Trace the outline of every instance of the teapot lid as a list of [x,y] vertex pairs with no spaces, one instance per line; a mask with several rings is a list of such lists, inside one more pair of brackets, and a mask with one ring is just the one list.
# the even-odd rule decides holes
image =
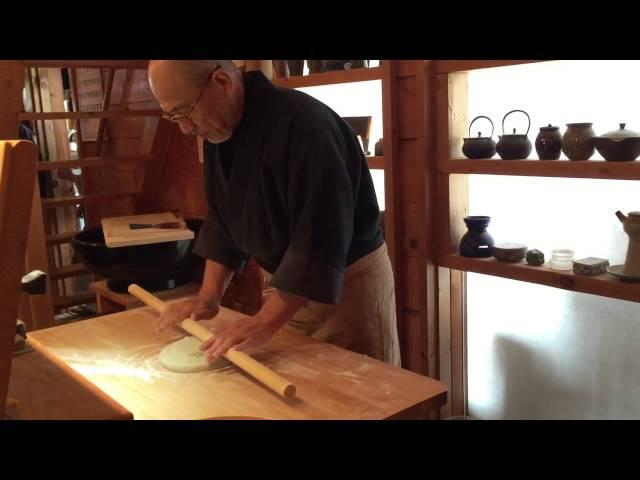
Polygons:
[[634,132],[636,131],[629,130],[625,128],[626,123],[619,123],[619,129],[608,132],[600,136],[600,138],[606,138],[610,139],[614,141],[619,141],[623,140],[627,138],[635,138],[640,137],[640,133]]
[[552,126],[551,124],[548,124],[548,126],[542,127],[540,127],[540,131],[548,132],[551,131],[558,131],[560,127],[556,126]]
[[632,211],[634,212],[630,212],[629,211],[628,216],[633,217],[640,217],[640,211]]

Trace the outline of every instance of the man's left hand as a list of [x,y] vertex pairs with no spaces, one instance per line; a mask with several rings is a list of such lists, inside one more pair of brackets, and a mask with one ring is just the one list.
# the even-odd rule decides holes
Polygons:
[[268,322],[259,314],[239,320],[217,332],[215,336],[205,342],[201,346],[201,350],[206,350],[209,361],[213,361],[226,353],[228,349],[234,347],[238,350],[260,346],[268,343],[271,339],[278,329]]

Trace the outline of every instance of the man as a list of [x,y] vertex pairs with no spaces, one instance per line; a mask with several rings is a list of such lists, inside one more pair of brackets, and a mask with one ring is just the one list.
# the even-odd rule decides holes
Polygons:
[[312,97],[296,90],[275,87],[261,72],[241,72],[231,61],[221,60],[197,61],[150,61],[149,78],[152,91],[167,119],[177,122],[184,133],[204,138],[205,183],[209,212],[193,251],[207,259],[202,287],[197,297],[173,305],[158,319],[159,330],[193,315],[195,319],[211,318],[217,314],[222,296],[233,274],[242,271],[250,256],[272,276],[270,283],[273,291],[257,314],[216,333],[216,337],[201,346],[213,360],[232,347],[242,349],[265,344],[282,326],[398,366],[400,362],[396,323],[393,274],[378,221],[380,212],[367,163],[355,133],[336,113]]

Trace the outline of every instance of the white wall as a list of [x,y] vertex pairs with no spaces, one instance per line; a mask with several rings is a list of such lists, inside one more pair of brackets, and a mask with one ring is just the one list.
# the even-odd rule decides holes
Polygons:
[[[640,418],[640,304],[633,303],[475,274],[468,274],[468,334],[469,406],[472,417],[492,419],[535,418],[572,418],[579,419]],[[489,231],[497,242],[516,241],[544,251],[547,259],[552,248],[571,248],[577,257],[596,256],[609,259],[612,264],[623,263],[628,239],[613,212],[640,210],[640,182],[579,179],[556,179],[473,175],[470,179],[470,214],[492,216]],[[496,125],[495,139],[502,133],[500,124],[505,113],[518,107],[531,114],[532,124],[529,136],[533,143],[540,127],[551,123],[565,129],[565,123],[592,121],[597,135],[617,128],[619,122],[627,122],[627,128],[640,131],[640,61],[566,61],[473,72],[469,80],[469,119],[482,114],[491,117]],[[511,119],[520,132],[525,125],[514,115]],[[531,157],[537,158],[534,148]]]

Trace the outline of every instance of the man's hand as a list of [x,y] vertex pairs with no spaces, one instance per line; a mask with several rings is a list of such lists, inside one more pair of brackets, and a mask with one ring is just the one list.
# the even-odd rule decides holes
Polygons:
[[168,327],[176,325],[186,319],[191,317],[193,320],[210,319],[216,316],[219,311],[219,305],[217,301],[213,299],[199,296],[182,301],[170,304],[156,322],[155,327],[156,332],[162,331]]
[[229,348],[235,347],[239,350],[263,345],[269,342],[275,333],[289,321],[299,309],[309,302],[306,298],[281,291],[275,290],[269,297],[261,309],[256,315],[239,320],[217,332],[213,338],[202,344],[201,350],[206,350],[209,359],[214,360],[226,353]]
[[260,346],[268,343],[279,328],[279,325],[275,325],[265,319],[258,313],[257,315],[239,320],[217,332],[215,336],[205,342],[201,346],[201,350],[206,350],[209,361],[213,361],[226,353],[229,348],[234,347],[239,350]]

